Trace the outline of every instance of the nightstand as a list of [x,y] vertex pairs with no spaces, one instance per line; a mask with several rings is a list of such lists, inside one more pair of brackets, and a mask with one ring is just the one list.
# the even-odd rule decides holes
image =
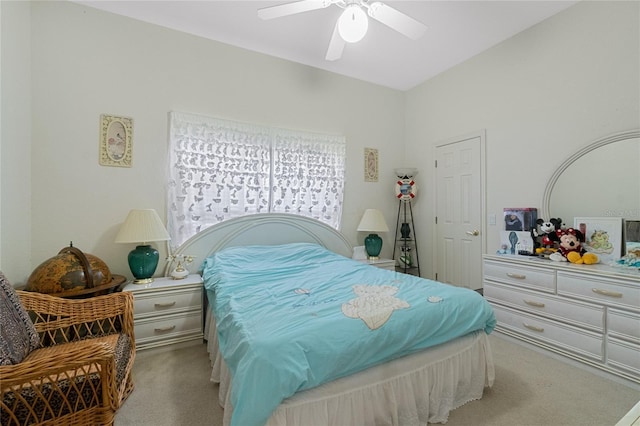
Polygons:
[[176,280],[170,277],[156,278],[152,283],[144,284],[137,284],[129,283],[122,290],[134,293],[134,331],[137,350],[140,350],[184,342],[203,340],[202,316],[203,304],[203,284],[202,277],[197,274],[192,274],[182,280]]
[[381,259],[373,260],[366,259],[360,260],[360,261],[367,264],[377,267],[377,268],[395,271],[395,267],[396,263],[395,260],[391,259],[387,259],[379,258]]

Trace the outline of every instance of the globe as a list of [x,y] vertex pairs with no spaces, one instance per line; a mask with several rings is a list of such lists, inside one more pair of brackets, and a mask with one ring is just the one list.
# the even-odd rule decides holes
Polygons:
[[36,267],[27,280],[26,290],[60,296],[72,296],[78,294],[94,294],[101,290],[107,290],[124,281],[113,277],[107,265],[100,259],[93,255],[85,253],[71,245],[64,248],[55,256],[46,260]]

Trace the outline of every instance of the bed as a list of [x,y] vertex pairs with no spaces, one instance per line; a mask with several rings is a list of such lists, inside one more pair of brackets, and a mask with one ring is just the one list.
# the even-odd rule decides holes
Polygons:
[[481,398],[485,387],[493,385],[494,367],[487,336],[496,324],[489,304],[476,292],[370,266],[350,259],[353,248],[340,233],[316,220],[289,214],[258,214],[230,220],[207,229],[184,243],[175,253],[195,256],[199,259],[210,306],[206,313],[205,334],[212,364],[211,379],[219,384],[219,402],[224,408],[224,425],[266,425],[272,426],[358,424],[387,424],[410,425],[446,422],[450,411],[470,401]]

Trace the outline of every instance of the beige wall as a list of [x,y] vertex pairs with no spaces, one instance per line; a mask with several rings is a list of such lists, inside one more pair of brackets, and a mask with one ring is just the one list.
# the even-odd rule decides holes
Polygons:
[[[382,208],[392,228],[397,207],[393,197],[394,167],[418,166],[420,191],[415,207],[424,276],[431,276],[433,225],[433,148],[438,142],[485,128],[487,137],[487,212],[500,215],[504,206],[540,206],[546,180],[565,157],[591,140],[615,132],[640,126],[638,2],[583,2],[411,90],[403,93],[66,2],[38,2],[8,6],[2,1],[2,111],[0,265],[14,282],[24,282],[33,268],[73,240],[76,247],[105,259],[114,273],[129,275],[125,257],[131,247],[112,243],[119,225],[131,208],[153,207],[164,217],[167,111],[176,110],[308,131],[344,134],[348,141],[348,162],[343,231],[354,244],[363,237],[354,232],[362,212],[367,207]],[[98,166],[98,120],[102,112],[134,117],[134,167],[126,169]],[[380,149],[380,183],[363,182],[363,147]],[[489,226],[488,252],[496,250],[499,228]],[[386,236],[383,255],[391,255],[390,235]],[[14,80],[18,83],[14,91],[5,89]],[[7,64],[9,53],[18,60]],[[5,53],[6,42],[13,48]]]
[[[131,208],[154,208],[165,218],[167,112],[175,110],[293,129],[345,135],[347,140],[347,179],[342,229],[353,244],[364,237],[355,231],[362,212],[368,207],[381,208],[391,223],[395,215],[393,167],[403,166],[404,94],[400,92],[115,15],[69,2],[33,2],[31,9],[31,56],[33,101],[31,175],[33,264],[15,273],[14,281],[24,280],[33,268],[73,240],[74,246],[105,259],[113,272],[130,276],[125,256],[134,246],[113,243],[120,224]],[[133,168],[102,167],[98,163],[98,122],[101,113],[130,116],[134,119]],[[364,183],[364,147],[379,148],[381,180],[377,183]],[[382,253],[390,256],[392,245],[388,244]]]
[[[500,218],[504,207],[540,207],[546,183],[556,167],[574,152],[591,142],[609,134],[640,127],[640,2],[593,2],[580,3],[411,90],[407,95],[406,112],[406,147],[408,156],[421,159],[421,163],[433,165],[434,146],[442,141],[482,129],[486,130],[486,163],[487,214],[497,214],[497,226],[487,226],[487,252],[494,253],[499,247]],[[434,235],[433,186],[429,185],[415,205],[425,225],[418,228],[418,236],[423,245],[432,244]],[[575,197],[590,196],[589,178],[585,176],[584,182],[577,182]],[[433,182],[435,172],[431,166],[419,175],[422,181]],[[428,277],[432,277],[432,256],[423,260]],[[434,254],[428,245],[419,252]]]
[[0,34],[1,48],[0,71],[0,91],[1,95],[0,114],[0,268],[9,278],[20,277],[32,269],[31,256],[31,128],[30,36],[30,3],[1,1],[0,6]]

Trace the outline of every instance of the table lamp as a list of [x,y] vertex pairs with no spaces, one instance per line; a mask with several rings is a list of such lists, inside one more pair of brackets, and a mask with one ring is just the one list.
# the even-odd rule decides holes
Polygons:
[[389,230],[382,213],[376,209],[366,209],[358,226],[357,231],[371,232],[364,240],[365,249],[370,260],[377,260],[381,250],[383,241],[377,234],[379,232],[388,232]]
[[130,211],[127,217],[121,227],[115,239],[115,243],[137,243],[136,248],[129,253],[128,258],[129,267],[134,277],[134,283],[140,284],[153,282],[153,275],[157,267],[159,259],[159,254],[157,250],[147,243],[151,242],[160,241],[165,241],[171,239],[155,210],[151,209],[135,209]]

